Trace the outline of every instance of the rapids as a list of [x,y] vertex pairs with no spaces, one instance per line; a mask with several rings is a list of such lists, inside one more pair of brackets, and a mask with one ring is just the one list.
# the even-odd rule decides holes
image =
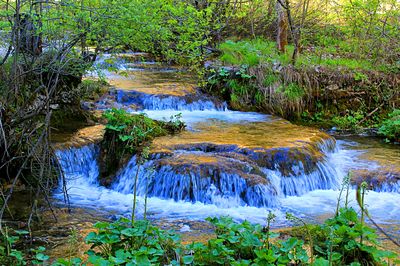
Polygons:
[[[228,110],[226,104],[203,94],[195,88],[195,82],[180,68],[166,68],[152,61],[144,60],[144,54],[126,54],[113,61],[108,56],[99,61],[99,65],[114,66],[128,74],[124,75],[105,70],[103,74],[116,88],[93,106],[83,105],[89,108],[103,110],[113,107],[124,108],[133,113],[142,112],[154,119],[166,119],[179,113],[188,126],[187,131],[175,136],[162,137],[155,140],[151,148],[151,157],[139,170],[138,195],[139,204],[138,215],[143,213],[146,190],[148,195],[148,216],[154,218],[200,220],[210,216],[230,215],[236,219],[264,223],[269,211],[274,212],[278,218],[274,226],[286,226],[285,213],[289,211],[312,222],[334,212],[343,178],[351,171],[358,177],[367,176],[368,180],[376,185],[366,196],[367,207],[372,216],[380,223],[400,223],[400,217],[400,152],[368,139],[336,139],[318,130],[293,125],[282,119],[263,114]],[[56,153],[67,182],[67,188],[71,204],[119,215],[129,216],[132,208],[134,179],[137,168],[135,156],[118,172],[112,185],[108,188],[100,186],[98,161],[99,149],[96,142],[78,147],[60,148]],[[53,195],[62,202],[64,196],[61,185]],[[358,208],[355,199],[355,190],[351,189],[350,195],[352,207]],[[376,154],[380,149],[389,150],[389,154]]]

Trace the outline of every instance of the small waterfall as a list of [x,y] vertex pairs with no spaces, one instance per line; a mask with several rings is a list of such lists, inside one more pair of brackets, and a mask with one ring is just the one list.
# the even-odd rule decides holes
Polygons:
[[[221,207],[236,206],[277,207],[277,195],[275,188],[265,183],[253,184],[242,176],[232,171],[228,172],[226,170],[213,168],[205,169],[201,166],[197,167],[193,167],[189,165],[183,165],[173,166],[168,164],[159,166],[156,160],[147,161],[139,170],[138,181],[138,195],[143,196],[146,194],[146,187],[148,196],[179,201],[200,202],[208,204],[214,204]],[[132,193],[134,186],[134,181],[137,169],[136,160],[135,155],[123,170],[116,176],[116,181],[112,187],[116,191],[127,194]]]
[[[56,154],[58,161],[67,183],[67,190],[72,203],[84,204],[97,201],[97,197],[93,194],[90,193],[94,188],[99,186],[98,178],[99,174],[98,158],[100,150],[98,146],[94,144],[89,145],[78,148],[72,148],[56,151]],[[54,196],[62,201],[64,196],[62,192],[62,182],[59,182],[60,184]]]
[[308,174],[304,173],[296,176],[284,176],[278,171],[274,171],[267,169],[263,169],[267,174],[273,181],[278,191],[278,194],[282,196],[300,196],[305,194],[311,191],[317,190],[338,189],[340,186],[340,179],[336,170],[327,162],[317,162],[317,170],[314,171]]
[[211,97],[208,97],[204,95],[190,94],[183,96],[161,95],[155,95],[143,93],[135,91],[117,90],[116,97],[116,102],[125,106],[134,105],[140,110],[173,110],[180,111],[184,110],[193,111],[198,110],[202,111],[207,110],[212,110],[223,111],[227,110],[227,104],[225,103],[219,102]]
[[[250,178],[254,176],[254,165],[231,156],[225,152],[215,153],[209,151],[209,156],[225,156],[230,160],[235,160],[237,164],[227,165],[218,171],[209,166],[201,165],[196,170],[188,164],[177,167],[172,164],[159,163],[166,158],[159,154],[155,155],[140,168],[138,183],[139,204],[138,209],[139,213],[143,211],[143,197],[148,186],[149,201],[148,205],[149,215],[156,217],[199,219],[215,215],[230,215],[239,220],[249,219],[254,222],[262,223],[271,207],[276,208],[274,212],[284,220],[284,212],[289,211],[301,216],[308,215],[319,215],[329,213],[336,205],[338,194],[338,184],[346,172],[345,164],[357,166],[358,162],[352,151],[342,150],[340,146],[331,153],[327,154],[324,160],[318,162],[315,172],[286,176],[277,169],[260,168],[262,173],[258,173],[258,178]],[[115,182],[110,189],[100,186],[98,182],[99,171],[98,164],[99,147],[93,144],[79,148],[73,148],[57,151],[58,160],[67,180],[67,188],[71,203],[76,206],[84,206],[102,210],[107,210],[129,216],[132,207],[133,187],[137,166],[135,157],[132,158],[125,168],[120,171]],[[370,213],[379,221],[384,222],[389,219],[396,219],[400,213],[400,208],[393,207],[393,202],[399,201],[399,182],[388,184],[383,184],[381,188],[377,189],[380,193],[372,191],[368,193],[367,201]],[[176,151],[180,153],[197,153],[196,156],[202,156],[207,153],[199,151]],[[62,200],[63,196],[60,189],[54,194],[55,198]],[[325,143],[321,147],[331,150],[332,146]],[[295,173],[300,173],[304,168],[296,166]],[[239,167],[246,162],[247,170]],[[229,170],[232,166],[235,165],[239,168]],[[383,210],[392,208],[390,213]],[[356,193],[352,189],[351,196]],[[352,205],[358,206],[353,200]],[[266,181],[260,182],[260,177]],[[171,162],[176,161],[173,157]]]
[[[279,205],[279,196],[298,196],[317,189],[338,189],[340,183],[338,174],[326,158],[315,163],[312,171],[306,170],[302,162],[292,159],[285,164],[291,164],[292,174],[288,176],[283,174],[276,165],[277,162],[269,162],[264,164],[275,166],[268,169],[264,167],[260,168],[256,163],[252,163],[252,159],[256,158],[258,163],[260,155],[255,156],[249,149],[242,150],[234,146],[215,146],[211,148],[207,145],[192,145],[188,147],[178,147],[182,150],[176,150],[170,159],[160,154],[153,154],[153,159],[147,162],[139,169],[138,178],[138,195],[144,196],[147,192],[149,196],[178,201],[200,202],[208,204],[214,204],[222,207],[233,206],[275,207]],[[136,157],[133,157],[124,169],[117,174],[115,182],[112,187],[115,191],[127,194],[133,192],[135,174],[137,170]],[[182,155],[193,154],[197,156],[206,156],[219,160],[214,164],[196,164],[196,161],[187,163],[179,161]],[[260,157],[271,159],[283,157],[281,156],[267,157],[272,153],[276,155],[280,152],[275,149],[262,151],[266,154]],[[321,143],[321,147],[331,150],[333,143],[329,141]]]
[[385,182],[380,185],[381,186],[374,187],[374,191],[379,192],[389,192],[400,193],[400,180],[392,182]]
[[97,181],[99,172],[98,161],[99,151],[99,147],[94,144],[92,144],[78,148],[71,148],[63,150],[58,150],[56,153],[59,163],[65,176],[72,177],[78,177],[75,179],[71,179],[68,181],[73,180],[77,181],[83,177],[89,183],[93,184],[97,184]]

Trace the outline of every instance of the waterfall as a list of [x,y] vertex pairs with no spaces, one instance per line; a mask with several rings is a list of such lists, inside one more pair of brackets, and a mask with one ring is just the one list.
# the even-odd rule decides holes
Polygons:
[[56,151],[56,155],[59,163],[65,176],[67,176],[69,182],[77,182],[77,184],[83,181],[89,184],[98,184],[98,176],[99,172],[98,161],[99,152],[100,150],[98,146],[94,144],[90,144],[90,145],[79,148],[72,148],[61,150]]
[[[149,217],[179,219],[203,219],[208,216],[229,215],[239,220],[248,220],[259,223],[264,223],[269,211],[274,211],[282,225],[287,210],[301,217],[325,215],[335,209],[340,186],[345,175],[350,171],[356,169],[379,170],[379,165],[359,158],[361,152],[348,146],[358,146],[355,142],[345,146],[343,141],[336,142],[333,138],[319,137],[319,132],[315,133],[308,139],[289,134],[289,144],[284,141],[281,148],[279,140],[269,145],[269,138],[274,139],[270,134],[281,134],[283,139],[287,135],[284,128],[279,130],[285,123],[272,124],[275,118],[264,114],[228,110],[226,104],[196,91],[181,96],[170,93],[158,94],[144,93],[144,88],[121,88],[113,91],[95,104],[89,103],[85,107],[89,109],[105,110],[112,107],[123,108],[131,112],[144,112],[153,119],[167,119],[181,112],[183,120],[193,132],[207,130],[197,126],[201,124],[210,124],[214,121],[219,121],[223,124],[241,124],[240,130],[232,132],[233,143],[221,140],[214,143],[212,137],[206,141],[190,141],[168,147],[168,152],[154,152],[146,162],[139,167],[137,188],[138,198],[138,212],[143,212],[144,196],[148,196]],[[99,169],[98,162],[100,149],[97,145],[91,144],[78,148],[71,148],[57,151],[56,154],[67,181],[67,188],[71,204],[109,211],[119,215],[130,215],[132,208],[134,182],[138,167],[135,156],[117,173],[110,188],[99,185]],[[383,222],[400,217],[400,207],[392,206],[400,200],[400,181],[396,175],[388,178],[368,192],[367,205],[370,212],[374,217]],[[258,127],[255,136],[266,140],[259,148],[257,140],[246,146],[235,142],[235,134],[243,134],[239,140],[254,137],[247,131],[247,125],[271,122],[270,131],[264,132],[262,127]],[[149,69],[146,62],[131,62],[135,55],[131,59],[117,60],[114,64],[120,69],[130,71],[142,71],[169,72],[175,70],[157,68]],[[110,63],[106,56],[100,63],[107,67]],[[53,195],[58,199],[62,198],[61,188]],[[219,127],[213,132],[218,134]],[[303,134],[299,126],[299,135]],[[354,200],[351,205],[357,207]],[[227,130],[222,125],[220,130]]]
[[184,110],[193,111],[198,110],[202,111],[207,110],[212,110],[223,111],[227,109],[227,104],[224,102],[220,102],[215,99],[203,95],[195,94],[189,94],[184,96],[160,95],[155,95],[143,93],[137,91],[117,90],[116,97],[116,102],[125,106],[134,105],[141,110],[173,110],[180,111]]
[[[98,176],[99,178],[99,173],[98,158],[100,149],[95,143],[78,148],[70,148],[56,151],[56,156],[67,183],[67,193],[68,193],[72,203],[78,203],[78,205],[94,202],[98,199],[95,194],[91,194],[94,188],[99,187]],[[59,186],[54,196],[62,201],[64,196],[62,192],[62,182],[59,182]]]
[[[214,204],[221,207],[234,206],[242,206],[271,207],[277,206],[277,200],[275,188],[266,184],[251,184],[238,174],[217,169],[206,169],[205,171],[199,168],[186,167],[185,164],[178,168],[167,165],[157,167],[157,161],[152,160],[147,162],[140,168],[138,182],[138,195],[143,196],[147,193],[151,197],[156,197],[164,199],[172,199],[176,201],[203,202],[201,203]],[[134,156],[125,168],[117,174],[116,181],[111,188],[124,194],[133,193],[135,174],[137,170],[136,157]]]

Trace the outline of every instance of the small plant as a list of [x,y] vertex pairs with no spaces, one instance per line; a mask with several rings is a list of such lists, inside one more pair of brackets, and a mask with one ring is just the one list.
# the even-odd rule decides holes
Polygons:
[[240,77],[240,78],[244,80],[249,79],[255,78],[256,77],[248,74],[248,70],[249,66],[247,65],[241,65],[239,71],[236,72],[236,75]]
[[365,117],[362,111],[349,111],[348,115],[342,116],[336,116],[332,118],[332,123],[341,129],[357,129],[359,126],[359,124]]
[[135,221],[132,225],[130,220],[124,218],[112,223],[99,222],[94,225],[98,232],[91,232],[86,238],[86,243],[91,244],[91,249],[86,253],[89,255],[88,262],[94,265],[179,265],[182,251],[182,247],[179,243],[179,236],[170,231],[164,231],[151,225],[149,221],[143,220]]
[[296,100],[302,98],[305,94],[305,92],[303,88],[297,84],[295,83],[288,83],[284,88],[284,93],[288,98],[292,100]]
[[143,114],[131,114],[122,109],[111,109],[104,113],[103,117],[107,120],[105,136],[101,144],[104,152],[104,169],[103,173],[106,175],[113,174],[118,168],[121,161],[123,161],[124,157],[136,154],[140,155],[146,145],[156,137],[179,132],[185,128],[185,124],[181,119],[181,114],[171,117],[171,121],[155,121]]
[[[0,265],[15,265],[17,266],[29,264],[27,259],[28,255],[21,250],[15,248],[21,237],[29,234],[29,232],[24,230],[12,230],[10,233],[10,228],[6,227],[2,230],[0,241]],[[35,265],[41,265],[48,260],[50,260],[48,256],[44,254],[45,248],[40,246],[39,248],[31,249],[30,264]],[[12,231],[15,234],[11,234]]]
[[391,141],[400,142],[400,109],[395,109],[391,114],[390,112],[388,119],[384,120],[381,127],[379,129],[379,134],[380,134],[385,137],[388,142]]
[[134,115],[130,114],[122,109],[111,109],[103,114],[103,117],[107,120],[106,129],[106,133],[112,136],[116,142],[120,142],[124,143],[124,149],[131,153],[137,151],[138,147],[146,141],[150,140],[154,137],[164,135],[168,132],[157,122],[149,118],[144,114]]

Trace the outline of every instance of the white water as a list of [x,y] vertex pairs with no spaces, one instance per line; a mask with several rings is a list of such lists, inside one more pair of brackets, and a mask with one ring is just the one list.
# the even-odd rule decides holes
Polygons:
[[[336,150],[331,152],[321,147],[326,156],[323,162],[318,162],[316,171],[305,175],[300,166],[297,176],[283,177],[279,171],[263,169],[264,174],[271,180],[271,185],[248,186],[245,181],[238,176],[222,172],[218,177],[221,182],[216,182],[209,178],[205,179],[195,173],[178,174],[171,168],[166,167],[158,169],[149,191],[151,196],[148,202],[149,217],[156,218],[200,220],[210,216],[230,215],[237,220],[248,220],[263,224],[270,210],[278,216],[275,226],[285,226],[285,212],[291,212],[297,215],[311,220],[333,212],[336,208],[340,183],[350,169],[377,169],[378,164],[357,159],[361,152],[354,149],[347,149],[342,145],[356,145],[358,144],[338,141]],[[57,155],[67,180],[67,185],[70,201],[75,206],[81,206],[102,210],[119,215],[130,216],[133,198],[133,178],[136,171],[135,158],[132,159],[125,169],[121,169],[116,182],[109,188],[101,187],[98,182],[99,169],[96,160],[99,150],[93,145],[82,148],[58,151]],[[191,104],[178,97],[163,97],[141,94],[139,99],[144,107],[143,112],[153,119],[166,120],[179,112],[191,131],[196,123],[211,120],[219,120],[229,123],[243,123],[273,120],[271,116],[254,113],[235,112],[226,109],[226,105],[217,105],[212,101],[199,100]],[[381,223],[400,222],[400,194],[395,192],[369,192],[366,198],[368,209],[373,217]],[[139,214],[143,213],[144,195],[147,177],[151,175],[151,167],[154,162],[150,161],[144,165],[140,174],[138,189]],[[350,190],[351,205],[358,209],[355,199],[355,190]],[[56,199],[63,200],[63,195],[60,188],[55,194]],[[400,192],[395,185],[382,190]],[[126,64],[119,67],[122,69],[135,68]],[[125,107],[123,102],[117,106]],[[189,188],[195,184],[190,193]]]
[[[263,223],[269,211],[272,211],[279,216],[276,225],[285,225],[284,213],[288,211],[303,217],[314,217],[335,212],[339,190],[315,190],[300,196],[279,197],[279,206],[275,208],[260,208],[243,206],[230,199],[221,199],[213,204],[206,204],[199,202],[175,201],[171,199],[167,200],[154,197],[149,198],[148,210],[152,218],[189,219],[197,220],[212,216],[229,215],[238,220],[248,220],[259,223]],[[104,210],[123,215],[130,216],[133,198],[133,194],[117,188],[108,189],[99,185],[97,181],[98,169],[95,156],[98,151],[95,146],[91,145],[80,149],[73,149],[65,151],[57,151],[68,181],[68,190],[71,203],[76,206],[81,206]],[[373,217],[381,223],[399,221],[400,213],[400,207],[398,203],[400,199],[400,193],[378,192],[369,191],[366,200],[368,209]],[[356,159],[357,152],[340,149],[331,155],[330,160],[337,171],[338,179],[342,178],[350,165],[356,167],[365,163]],[[355,190],[350,190],[351,205],[358,209],[355,199]],[[139,213],[143,212],[143,197],[139,197]],[[61,200],[63,196],[61,193],[55,193],[56,197]],[[66,163],[68,159],[71,163]]]

